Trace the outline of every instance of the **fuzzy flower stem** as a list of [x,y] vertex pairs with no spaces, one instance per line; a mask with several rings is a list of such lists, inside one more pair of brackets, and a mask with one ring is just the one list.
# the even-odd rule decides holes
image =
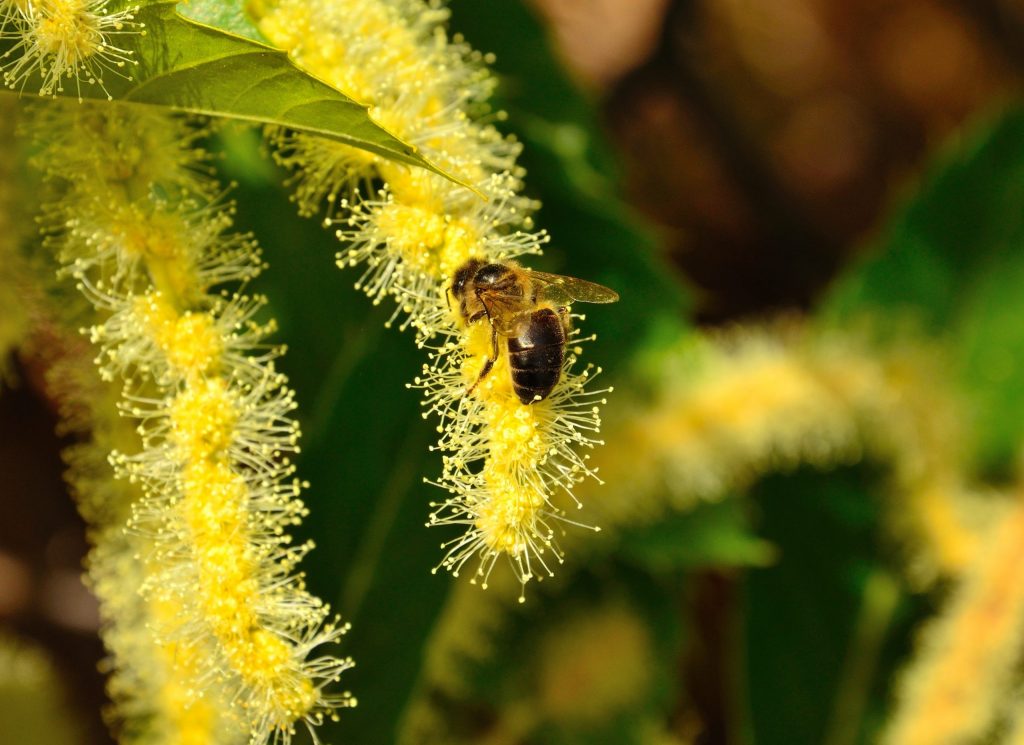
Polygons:
[[[962,427],[955,396],[940,384],[935,363],[925,350],[873,353],[855,341],[824,338],[795,326],[746,330],[698,342],[688,341],[663,359],[664,380],[659,382],[652,403],[620,406],[609,427],[609,444],[593,461],[608,486],[582,489],[596,519],[607,528],[654,521],[669,508],[686,510],[704,500],[718,499],[730,491],[742,491],[767,472],[788,469],[803,463],[828,467],[857,460],[866,455],[890,465],[887,519],[908,549],[909,571],[922,584],[941,576],[957,576],[972,560],[988,519],[965,482],[959,455]],[[636,453],[643,453],[647,467],[638,467]]]

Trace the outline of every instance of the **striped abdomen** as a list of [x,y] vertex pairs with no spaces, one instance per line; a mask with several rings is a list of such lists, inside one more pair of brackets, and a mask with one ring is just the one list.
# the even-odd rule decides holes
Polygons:
[[518,336],[508,338],[509,363],[514,390],[522,403],[527,404],[547,397],[558,382],[565,355],[566,336],[560,316],[550,308],[543,308],[532,313],[530,322],[526,330]]

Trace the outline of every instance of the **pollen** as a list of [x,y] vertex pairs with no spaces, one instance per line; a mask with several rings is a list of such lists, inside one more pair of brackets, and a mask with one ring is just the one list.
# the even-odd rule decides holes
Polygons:
[[210,316],[204,313],[196,313],[186,312],[157,340],[165,347],[169,363],[174,367],[195,373],[212,371],[223,352],[223,342]]
[[99,49],[102,42],[102,37],[97,26],[89,16],[83,14],[79,3],[64,3],[50,3],[50,15],[39,22],[35,31],[38,45],[42,54],[53,55],[60,53],[65,53],[69,65],[76,66]]
[[447,229],[446,239],[440,255],[440,271],[446,279],[450,277],[470,259],[480,257],[482,250],[483,237],[478,227],[471,221],[464,218],[451,219]]
[[139,297],[135,302],[135,312],[142,322],[147,334],[167,357],[168,363],[177,370],[190,374],[197,374],[215,371],[224,351],[224,344],[218,328],[209,314],[188,312],[179,315],[160,293]]
[[173,670],[183,671],[184,675],[172,675],[160,691],[159,709],[170,714],[168,723],[172,729],[174,740],[182,745],[206,745],[214,735],[218,717],[215,708],[217,704],[206,698],[196,700],[187,683],[189,674],[194,673],[196,666],[196,652],[181,644],[171,642],[157,645],[159,654],[164,660],[167,667]]
[[392,202],[380,211],[377,216],[377,226],[385,236],[391,249],[401,254],[404,261],[415,270],[438,274],[438,252],[445,242],[447,231],[447,224],[443,214],[413,206]]
[[243,534],[239,531],[245,526],[247,487],[243,479],[224,466],[222,462],[210,461],[199,461],[187,466],[183,473],[183,490],[187,522],[196,533],[203,536],[237,533],[240,538]]
[[223,379],[219,378],[197,379],[192,385],[175,398],[170,407],[171,438],[183,454],[183,460],[190,461],[211,457],[226,450],[232,442],[239,414],[235,398],[231,396]]
[[492,492],[492,498],[481,506],[475,526],[480,532],[483,540],[489,549],[515,557],[527,549],[523,537],[524,529],[528,529],[532,524],[540,504],[536,504],[536,499],[525,498],[521,491],[512,487],[508,479],[497,479],[504,489]]
[[277,727],[287,727],[292,722],[300,719],[315,707],[318,699],[318,692],[309,679],[303,676],[290,677],[281,673],[294,665],[290,645],[279,637],[261,628],[251,635],[246,646],[247,661],[243,665],[244,669],[248,669],[252,680],[267,688],[272,701],[272,707],[283,715],[273,724]]
[[[477,380],[480,371],[492,350],[492,330],[487,323],[477,323],[464,328],[461,340],[464,355],[461,361],[461,367],[465,382],[468,386]],[[485,380],[484,390],[493,390],[495,386],[500,387],[504,393],[512,394],[511,380],[508,374],[506,357],[500,354],[494,365],[499,368],[487,377],[493,380]]]
[[449,188],[439,177],[423,169],[412,169],[397,163],[380,164],[379,170],[396,200],[404,204],[417,206],[443,216],[445,213],[444,200]]
[[538,415],[543,403],[525,405],[509,396],[504,401],[489,403],[485,406],[484,429],[490,442],[491,460],[498,463],[511,465],[520,463],[524,467],[535,467],[543,454],[543,438],[538,426]]

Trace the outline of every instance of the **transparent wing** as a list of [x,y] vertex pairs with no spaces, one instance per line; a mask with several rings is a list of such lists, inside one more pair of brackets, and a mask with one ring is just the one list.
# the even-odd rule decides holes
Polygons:
[[479,298],[484,306],[491,324],[499,334],[510,337],[518,336],[524,332],[530,323],[531,317],[531,310],[524,306],[524,297],[496,292],[484,292],[477,293]]
[[561,305],[567,305],[575,301],[591,303],[610,303],[618,301],[619,297],[618,293],[611,289],[602,285],[577,278],[529,270],[528,275],[533,282],[537,293],[537,298]]

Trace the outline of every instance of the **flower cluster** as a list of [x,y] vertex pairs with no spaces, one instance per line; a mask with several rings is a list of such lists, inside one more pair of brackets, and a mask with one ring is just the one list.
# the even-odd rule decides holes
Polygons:
[[487,318],[469,324],[450,294],[453,275],[473,259],[486,264],[539,253],[549,236],[534,227],[531,215],[538,205],[522,195],[524,171],[516,162],[521,145],[498,131],[486,103],[494,84],[485,67],[490,60],[444,30],[447,11],[438,2],[418,0],[279,0],[260,19],[260,29],[275,44],[287,50],[296,63],[367,106],[373,119],[417,148],[431,162],[472,186],[472,190],[425,170],[412,170],[345,145],[299,134],[275,131],[280,161],[294,170],[295,196],[301,212],[311,216],[323,208],[345,247],[336,255],[340,267],[364,267],[356,285],[378,304],[388,297],[396,303],[389,322],[412,328],[431,359],[412,385],[424,391],[426,414],[439,416],[444,469],[436,483],[451,495],[432,512],[429,525],[457,526],[466,532],[447,543],[442,565],[457,574],[469,559],[479,559],[474,577],[485,583],[499,556],[508,555],[521,583],[549,574],[562,557],[555,542],[559,522],[569,522],[550,500],[592,473],[580,452],[595,445],[602,392],[587,389],[595,370],[577,366],[578,346],[565,353],[559,383],[545,400],[523,403],[513,390],[504,336],[495,350]]
[[0,5],[0,38],[14,39],[15,43],[4,53],[2,68],[5,82],[9,87],[23,89],[35,78],[39,78],[38,94],[52,96],[64,91],[65,80],[73,80],[80,100],[82,83],[97,85],[105,92],[104,76],[109,73],[128,78],[126,67],[134,62],[131,52],[119,45],[117,38],[141,32],[141,25],[133,21],[138,7],[131,7],[113,12],[108,11],[111,0],[1,0]]
[[239,728],[254,743],[289,740],[298,720],[314,727],[338,707],[355,704],[348,694],[325,691],[352,662],[313,653],[318,646],[336,641],[347,629],[331,618],[328,606],[307,592],[296,566],[312,545],[293,546],[287,531],[306,514],[290,455],[298,451],[299,428],[290,415],[295,399],[273,362],[281,350],[261,342],[274,325],[255,321],[264,299],[219,288],[226,282],[244,283],[263,269],[258,248],[250,237],[230,233],[231,207],[220,203],[205,153],[195,146],[196,127],[169,115],[107,105],[101,108],[48,106],[31,127],[45,148],[36,160],[60,195],[43,213],[47,242],[100,317],[87,331],[101,352],[97,360],[104,378],[123,383],[121,414],[135,421],[142,448],[110,456],[117,474],[143,491],[132,507],[131,528],[138,536],[146,571],[141,590],[149,605],[150,623],[160,649],[172,649],[178,675],[192,683],[177,690],[198,705],[202,692],[217,686]]
[[[149,539],[141,532],[125,529],[134,507],[144,498],[140,485],[113,478],[109,457],[113,450],[135,453],[142,449],[133,421],[118,415],[119,385],[97,380],[84,339],[74,337],[61,340],[62,356],[50,362],[47,378],[48,394],[60,404],[62,433],[76,438],[62,453],[67,466],[66,478],[88,528],[91,549],[87,559],[88,583],[100,602],[104,642],[110,653],[109,695],[114,702],[122,743],[242,743],[247,735],[232,721],[225,691],[217,686],[208,686],[199,700],[191,693],[199,670],[199,649],[170,638],[154,639],[151,628],[172,629],[178,609],[154,597],[146,597],[142,590],[161,570],[155,562],[138,560],[152,551]],[[74,303],[62,313],[73,319],[83,311]]]

